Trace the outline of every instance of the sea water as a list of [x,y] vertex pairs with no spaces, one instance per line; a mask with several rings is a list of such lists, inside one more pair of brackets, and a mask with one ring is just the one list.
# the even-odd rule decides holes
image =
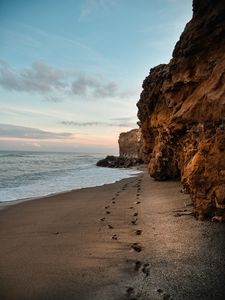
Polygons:
[[112,183],[121,179],[130,177],[138,173],[138,171],[131,169],[117,169],[97,167],[96,163],[99,159],[104,158],[102,154],[61,153],[49,152],[6,151],[0,151],[0,200],[1,202],[27,198],[38,197],[75,189],[98,186],[108,183]]

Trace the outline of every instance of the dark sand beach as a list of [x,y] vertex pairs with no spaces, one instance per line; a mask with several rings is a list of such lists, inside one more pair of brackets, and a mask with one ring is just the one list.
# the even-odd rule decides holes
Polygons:
[[151,180],[147,174],[143,173],[135,177],[99,187],[83,189],[21,203],[9,206],[0,211],[0,299],[5,300],[32,299],[32,300],[51,299],[102,300],[131,299],[225,299],[225,228],[224,224],[196,221],[191,213],[190,196],[180,193],[180,182],[158,182]]

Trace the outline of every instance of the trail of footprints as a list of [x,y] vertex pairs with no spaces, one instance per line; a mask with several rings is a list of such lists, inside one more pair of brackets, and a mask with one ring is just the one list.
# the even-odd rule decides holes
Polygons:
[[[136,196],[136,200],[133,204],[137,205],[141,203],[139,200],[141,189],[141,185],[142,177],[136,181],[136,178],[133,182],[124,184],[121,189],[120,191],[116,192],[116,194],[112,197],[111,202],[111,204],[115,206],[116,202],[116,200],[118,200],[120,193],[126,190],[128,186],[128,184],[132,184],[136,182],[138,183],[132,186],[133,187],[137,187]],[[132,217],[131,221],[130,221],[132,225],[137,225],[138,223],[138,212],[136,211],[134,206],[132,206],[128,208],[135,211],[132,215],[133,219]],[[140,252],[142,249],[142,247],[136,243],[135,243],[131,245],[131,249],[132,249],[137,252]],[[108,206],[105,206],[105,213],[106,215],[110,215],[111,213],[110,209],[110,205],[106,205]],[[136,235],[140,235],[142,234],[142,230],[138,229],[134,231]],[[118,240],[118,236],[117,234],[113,234],[111,239]],[[114,226],[110,225],[112,224],[107,224],[108,228],[110,229],[114,229]],[[100,218],[101,223],[102,222],[106,221],[106,217],[104,217]]]
[[[133,268],[136,273],[142,272],[143,273],[145,277],[150,275],[149,274],[149,265],[148,263],[144,263],[138,260],[134,260],[136,261],[132,262]],[[137,300],[141,295],[142,294],[136,292],[134,287],[129,286],[126,290],[126,299],[133,300]],[[134,204],[135,204],[137,208],[139,204],[141,204],[140,198],[142,177],[140,178],[139,178],[137,182],[133,187],[136,187],[136,200]],[[140,253],[143,249],[142,245],[140,243],[136,242],[130,245],[131,249],[137,253]],[[132,215],[132,217],[131,224],[135,226],[138,225],[138,213],[136,210]],[[141,235],[143,231],[140,229],[135,229],[135,231],[134,231],[137,236]],[[134,210],[136,209],[132,206],[131,205],[130,209]]]
[[[140,199],[141,191],[141,185],[143,177],[142,175],[138,180],[136,179],[132,182],[126,183],[122,186],[121,190],[117,192],[111,199],[111,205],[115,207],[121,193],[126,190],[129,184],[134,184],[131,186],[136,188],[136,199],[134,203],[134,206],[130,206],[129,209],[134,212],[131,215],[130,225],[136,227],[138,224],[138,210],[137,212],[138,207],[141,203]],[[127,262],[132,264],[133,269],[135,273],[139,274],[143,274],[145,280],[150,274],[150,266],[148,262],[142,262],[139,260],[135,260],[133,261],[127,260]],[[128,300],[138,300],[142,296],[140,292],[136,292],[134,287],[130,286],[126,288],[125,299]],[[138,255],[143,249],[142,245],[138,242],[130,244],[130,250],[134,251]],[[162,289],[158,289],[157,292],[161,296],[163,300],[172,300],[170,295],[163,292]],[[143,234],[143,230],[135,228],[134,233],[137,237]],[[110,204],[105,207],[105,214],[110,215],[111,213],[110,208]],[[114,233],[111,237],[111,239],[116,241],[119,240],[118,234]],[[114,226],[111,224],[107,224],[108,229],[114,230]],[[99,221],[103,222],[107,221],[107,217],[102,217]],[[143,282],[144,287],[145,282]]]

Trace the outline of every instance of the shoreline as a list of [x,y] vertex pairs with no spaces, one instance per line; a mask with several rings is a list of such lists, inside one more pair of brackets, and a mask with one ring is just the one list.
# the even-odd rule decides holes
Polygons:
[[82,187],[80,188],[76,188],[59,192],[51,193],[39,196],[29,197],[12,200],[0,201],[0,211],[10,206],[18,204],[23,202],[36,200],[46,198],[63,194],[68,193],[75,191],[84,189],[93,188],[116,183],[122,180],[132,178],[138,176],[138,174],[140,174],[145,171],[145,168],[141,166],[133,166],[135,167],[127,168],[139,172],[136,174],[130,175],[130,177],[126,177],[122,179],[120,179],[110,183],[104,183],[99,185]]
[[170,299],[198,300],[224,299],[225,291],[221,267],[225,261],[225,228],[224,224],[197,221],[193,216],[190,206],[190,196],[180,193],[181,183],[177,181],[158,182],[150,179],[146,171],[135,177],[126,178],[114,183],[96,187],[91,187],[24,202],[10,206],[6,209],[0,211],[0,298],[6,300],[17,300],[21,299],[36,300],[44,299],[57,300],[67,299],[98,300],[136,299],[141,300],[151,299],[155,300]]

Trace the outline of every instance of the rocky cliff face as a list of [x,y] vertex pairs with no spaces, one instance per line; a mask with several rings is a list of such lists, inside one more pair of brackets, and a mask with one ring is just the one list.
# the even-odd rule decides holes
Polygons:
[[127,132],[121,133],[119,137],[118,144],[119,142],[119,149],[120,157],[127,158],[133,158],[145,161],[145,155],[143,150],[144,148],[144,144],[141,131],[140,129],[134,129]]
[[96,165],[101,167],[120,168],[126,168],[139,165],[145,163],[147,158],[144,152],[144,143],[141,131],[140,129],[134,129],[127,132],[121,133],[119,137],[118,144],[119,142],[119,157],[113,156],[108,156],[102,160],[98,161]]
[[171,178],[181,178],[185,191],[191,194],[193,201],[197,218],[201,219],[208,218],[215,220],[225,220],[225,4],[224,0],[193,0],[193,17],[186,27],[174,49],[173,56],[169,64],[160,65],[150,70],[149,76],[143,81],[143,89],[138,105],[138,115],[145,144],[145,150],[148,154],[149,162],[148,168],[151,176],[158,180],[165,180]]

